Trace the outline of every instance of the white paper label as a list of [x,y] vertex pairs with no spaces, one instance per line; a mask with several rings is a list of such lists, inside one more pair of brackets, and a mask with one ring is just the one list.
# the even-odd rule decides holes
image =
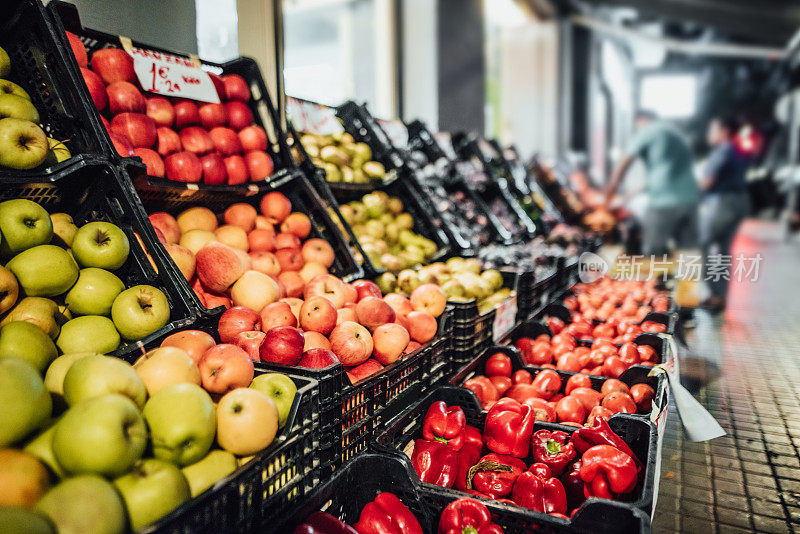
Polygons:
[[191,59],[133,47],[125,49],[134,60],[134,69],[142,87],[145,91],[173,97],[185,98],[203,102],[220,103],[219,97],[213,82],[207,73],[197,66],[195,62]]
[[493,341],[496,342],[500,339],[516,324],[517,306],[517,301],[516,296],[512,296],[497,306],[493,327]]
[[287,97],[286,102],[286,112],[294,127],[299,132],[306,132],[315,133],[321,135],[340,133],[344,131],[342,124],[336,116],[336,109],[291,97]]

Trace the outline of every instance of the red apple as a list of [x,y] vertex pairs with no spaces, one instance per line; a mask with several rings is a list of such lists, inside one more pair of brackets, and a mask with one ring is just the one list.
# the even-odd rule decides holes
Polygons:
[[236,306],[225,311],[220,317],[218,324],[218,330],[222,343],[231,343],[239,333],[247,331],[257,330],[261,330],[261,320],[259,314],[252,309],[242,306]]
[[359,300],[357,304],[356,311],[359,322],[373,332],[378,326],[395,321],[396,314],[392,307],[380,298],[372,296],[368,296]]
[[357,299],[353,302],[359,302],[363,299],[370,296],[378,298],[382,298],[381,291],[375,283],[371,281],[362,279],[356,281],[352,284],[355,288],[357,292]]
[[182,148],[179,135],[172,129],[165,127],[159,127],[156,131],[156,151],[163,157],[176,152],[180,152]]
[[255,151],[266,152],[268,145],[268,138],[264,129],[257,125],[253,125],[243,128],[237,133],[244,151]]
[[409,323],[407,317],[407,315],[404,315],[396,314],[395,323],[396,323],[402,326],[408,331],[409,329]]
[[251,361],[260,361],[260,346],[265,336],[265,332],[253,330],[251,331],[239,332],[232,343],[246,352]]
[[363,326],[357,323],[349,321],[345,321],[334,328],[329,337],[331,344],[331,349],[340,361],[346,366],[352,366],[361,364],[369,358],[373,350],[373,340],[368,330]]
[[222,76],[225,92],[225,99],[230,100],[244,102],[250,101],[250,92],[247,83],[244,78],[236,74],[230,74],[228,75]]
[[290,297],[286,297],[279,300],[282,302],[284,302],[289,305],[299,324],[300,310],[304,301],[299,298]]
[[138,113],[121,113],[113,117],[111,124],[111,128],[112,132],[129,140],[134,148],[149,148],[153,146],[156,141],[156,126],[154,121],[146,115]]
[[337,325],[342,323],[346,321],[351,321],[356,322],[358,321],[356,313],[354,309],[345,307],[337,310]]
[[296,235],[288,233],[280,232],[275,237],[275,248],[279,249],[282,248],[295,248],[300,249],[301,245],[301,241]]
[[109,132],[109,136],[115,149],[121,156],[126,157],[134,156],[133,147],[128,139],[124,137],[118,135],[114,133]]
[[353,384],[383,370],[383,366],[376,360],[371,358],[361,364],[347,371],[347,375],[351,383]]
[[201,358],[198,365],[200,371],[203,388],[212,393],[223,394],[234,389],[248,387],[254,376],[254,366],[246,351],[233,344],[224,343],[215,346],[208,350]]
[[291,308],[288,303],[281,301],[277,301],[267,305],[260,311],[259,315],[261,320],[262,330],[266,332],[273,328],[280,326],[285,326],[298,327],[298,321]]
[[389,323],[377,327],[373,333],[373,342],[374,344],[373,357],[384,365],[389,365],[397,360],[404,351],[410,340],[410,336],[407,330],[401,325],[394,323]]
[[252,112],[248,106],[241,102],[233,101],[224,104],[227,113],[229,126],[238,132],[248,126],[253,125],[253,116]]
[[273,165],[272,160],[269,155],[264,152],[258,151],[249,151],[244,154],[244,158],[248,168],[250,179],[250,181],[258,181],[263,180],[272,175],[273,169]]
[[269,229],[263,229],[255,228],[248,233],[249,250],[252,252],[257,252],[261,251],[268,252],[272,251],[276,249],[276,236],[274,231],[271,226]]
[[171,215],[165,212],[156,212],[148,215],[149,219],[154,228],[160,229],[165,237],[167,243],[178,243],[181,236],[181,231],[175,218]]
[[[251,269],[276,277],[280,274],[281,270],[280,264],[273,253],[265,251],[252,251],[248,253],[251,260]],[[286,286],[279,280],[277,280],[280,286],[282,286],[285,294],[286,291]]]
[[303,266],[304,262],[299,249],[295,248],[282,248],[275,251],[275,256],[281,268],[281,271],[299,271]]
[[66,30],[66,35],[73,53],[78,64],[82,69],[88,66],[88,56],[84,45],[81,41],[78,36]]
[[[301,252],[305,261],[310,262],[315,262],[320,263],[329,269],[333,264],[335,257],[334,250],[328,242],[320,238],[312,238],[304,241]],[[380,296],[380,292],[378,289],[377,296]],[[377,286],[374,287],[377,291]]]
[[332,275],[321,275],[316,277],[306,284],[303,290],[303,297],[307,300],[315,296],[322,296],[328,299],[333,305],[337,309],[342,307],[345,302],[345,292],[343,282],[338,278]]
[[430,313],[423,311],[414,311],[408,314],[407,318],[409,326],[409,332],[411,339],[420,343],[425,343],[433,338],[436,334],[438,326],[435,318]]
[[200,160],[203,170],[203,183],[214,185],[225,184],[227,178],[227,174],[224,161],[220,155],[212,152],[201,157]]
[[[225,291],[241,277],[247,269],[243,258],[249,259],[245,253],[219,242],[210,242],[201,248],[196,254],[197,274],[200,280],[206,288],[219,292]],[[244,258],[240,256],[240,251]]]
[[224,105],[220,103],[207,103],[202,105],[198,108],[201,123],[203,127],[209,130],[219,126],[225,126],[228,120],[227,113]]
[[155,122],[158,127],[171,127],[175,119],[175,111],[168,99],[160,96],[154,96],[147,99],[146,112],[147,116],[151,118]]
[[311,222],[307,215],[297,212],[293,212],[281,223],[281,232],[291,233],[302,239],[306,238],[309,234],[311,230]]
[[263,196],[260,202],[260,208],[262,215],[266,217],[271,224],[280,224],[291,213],[292,207],[291,202],[286,196],[281,193],[276,191],[272,191]]
[[410,301],[405,295],[398,293],[389,293],[383,298],[395,311],[398,316],[406,316],[414,310],[414,309]]
[[95,51],[92,56],[91,63],[91,69],[101,77],[106,84],[111,84],[122,81],[129,82],[136,82],[136,75],[134,69],[133,60],[128,53],[121,49],[113,48],[106,48]]
[[358,299],[357,291],[353,284],[349,283],[344,283],[345,291],[345,303],[355,303]]
[[240,154],[242,151],[242,145],[236,132],[229,128],[220,126],[214,128],[209,131],[209,135],[218,153],[224,157]]
[[111,115],[127,112],[132,113],[145,113],[146,109],[146,99],[135,85],[125,81],[117,81],[107,86],[106,91],[108,99],[109,109]]
[[314,331],[304,331],[304,353],[309,350],[317,348],[322,349],[330,350],[330,342],[325,335]]
[[243,202],[237,202],[227,207],[223,214],[223,218],[226,224],[239,227],[245,232],[250,232],[255,226],[255,222],[257,215],[256,209],[250,204]]
[[237,155],[224,158],[224,162],[226,167],[228,178],[228,185],[238,185],[247,182],[249,176],[249,172],[244,157]]
[[302,356],[304,341],[303,334],[296,328],[288,326],[280,326],[271,329],[267,332],[264,340],[261,346],[260,353],[261,360],[269,362],[287,365],[296,365],[300,360]]
[[446,297],[442,289],[438,285],[430,283],[419,285],[412,293],[410,299],[411,304],[415,310],[428,312],[435,317],[439,317],[443,313],[446,306]]
[[422,345],[418,342],[412,340],[408,344],[403,352],[403,355],[406,355],[411,354],[420,348],[421,348]]
[[187,127],[200,124],[201,121],[197,105],[193,101],[185,100],[181,100],[174,103],[173,107],[175,115],[175,125],[176,129],[180,130]]
[[177,152],[167,156],[164,161],[166,173],[168,179],[182,182],[199,182],[203,174],[203,168],[199,158],[194,154],[190,152]]
[[321,264],[314,262],[305,262],[299,272],[301,277],[307,282],[320,275],[328,274],[327,268]]
[[165,166],[162,159],[157,152],[147,148],[136,148],[134,151],[134,155],[140,157],[147,168],[147,174],[156,177],[165,177]]
[[171,334],[161,342],[161,347],[176,347],[182,349],[192,358],[195,363],[199,362],[205,352],[216,345],[213,337],[209,334],[200,330],[185,330]]
[[322,369],[340,363],[337,357],[331,350],[323,348],[312,348],[304,351],[301,359],[296,366],[313,369]]
[[215,292],[208,291],[203,294],[203,302],[207,309],[213,309],[218,307],[223,306],[227,309],[231,309],[232,305],[230,298],[223,294]]
[[335,309],[328,299],[320,296],[308,298],[302,306],[300,312],[300,325],[303,330],[317,332],[327,336],[333,330],[336,325],[337,314]]
[[304,292],[305,282],[297,271],[286,271],[281,273],[278,275],[279,281],[285,286],[287,297],[293,298],[302,297]]
[[86,68],[81,68],[80,70],[93,102],[98,111],[103,111],[108,103],[108,97],[105,85],[102,80],[97,74]]
[[184,150],[200,155],[214,151],[214,143],[206,130],[198,126],[192,126],[183,129],[180,133],[181,144]]

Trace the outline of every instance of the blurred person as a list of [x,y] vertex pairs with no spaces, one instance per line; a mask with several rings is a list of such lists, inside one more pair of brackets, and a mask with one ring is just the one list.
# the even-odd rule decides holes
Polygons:
[[735,119],[728,117],[717,117],[710,122],[707,134],[707,142],[713,148],[708,158],[700,184],[703,195],[699,216],[699,238],[704,262],[703,275],[711,295],[700,304],[704,308],[718,312],[725,309],[728,280],[707,275],[710,255],[730,256],[731,244],[741,221],[750,213],[750,201],[747,189],[746,174],[751,161],[751,157],[738,147],[734,140],[739,125]]
[[635,119],[636,133],[627,153],[615,168],[606,191],[606,202],[610,204],[634,161],[639,158],[644,162],[646,169],[645,192],[647,199],[647,209],[642,221],[642,254],[660,256],[669,253],[669,239],[674,239],[678,249],[694,248],[697,242],[697,207],[700,200],[700,194],[692,169],[692,156],[689,147],[679,132],[667,122],[659,119],[653,112],[639,110]]

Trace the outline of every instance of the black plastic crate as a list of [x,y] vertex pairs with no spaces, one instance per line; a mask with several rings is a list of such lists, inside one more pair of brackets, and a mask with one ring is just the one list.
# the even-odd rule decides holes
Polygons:
[[[246,80],[250,89],[251,97],[247,104],[253,115],[255,124],[264,128],[268,138],[267,152],[272,159],[275,170],[293,167],[291,156],[280,126],[280,122],[274,105],[256,62],[252,58],[240,57],[223,64],[201,61],[203,69],[218,75],[238,74]],[[97,50],[105,48],[122,48],[119,40],[119,36],[84,27],[76,6],[61,0],[54,0],[47,6],[57,27],[62,31],[66,29],[79,37],[86,47],[89,58]],[[161,186],[170,189],[182,189],[185,196],[197,195],[201,196],[200,192],[231,192],[248,190],[253,186],[263,182],[252,182],[236,185],[211,185],[200,183],[186,183],[173,181],[163,178],[147,176],[145,181],[152,188]],[[141,165],[139,158],[126,158],[119,155],[114,148],[107,133],[100,123],[97,112],[85,87],[80,87],[88,101],[94,116],[94,122],[100,124],[100,134],[106,147],[105,156],[129,164]],[[190,58],[189,54],[165,49],[132,40],[133,47],[185,58]],[[77,84],[84,86],[82,75],[77,71]],[[274,172],[266,181],[280,177]]]
[[197,312],[183,277],[172,262],[158,239],[141,206],[114,166],[106,162],[83,159],[78,159],[57,176],[42,177],[37,180],[20,177],[8,177],[4,179],[0,188],[0,201],[22,198],[36,202],[49,212],[64,212],[70,214],[77,225],[100,220],[114,223],[127,235],[130,245],[130,254],[124,265],[113,272],[129,287],[142,284],[157,287],[167,296],[171,312],[169,322],[159,330],[143,339],[122,345],[110,355],[129,359],[133,358],[141,345],[187,325],[196,317]]
[[[657,478],[661,474],[656,472],[658,451],[657,446],[658,437],[655,426],[645,419],[625,414],[616,414],[607,421],[611,427],[629,446],[644,466],[644,471],[634,491],[632,501],[625,502],[591,498],[582,504],[569,521],[513,505],[508,505],[480,498],[503,522],[511,527],[511,532],[519,532],[533,524],[541,524],[558,531],[567,531],[569,527],[581,532],[625,532],[641,530],[643,520],[651,515]],[[459,406],[465,411],[467,424],[483,430],[486,413],[482,411],[473,392],[464,388],[444,386],[434,390],[387,423],[386,428],[377,437],[371,446],[378,452],[393,455],[408,465],[411,470],[410,459],[404,452],[408,444],[421,435],[422,423],[429,407],[433,402],[441,400],[451,406]],[[426,500],[437,501],[462,497],[467,494],[459,491],[421,482],[414,476]],[[533,431],[541,429],[561,430],[571,434],[577,429],[572,426],[540,422],[536,422]],[[533,463],[532,457],[525,459],[526,465]]]
[[94,106],[85,87],[65,34],[48,14],[39,0],[13,0],[4,3],[2,20],[0,24],[0,45],[9,55],[11,62],[11,71],[8,79],[22,87],[29,95],[40,116],[40,123],[46,135],[65,143],[73,157],[69,160],[44,168],[29,170],[16,170],[0,166],[0,180],[29,177],[35,180],[46,178],[55,178],[70,171],[72,164],[88,156],[97,156],[107,153],[111,146],[104,129],[96,115]]
[[338,468],[366,448],[370,440],[387,419],[386,413],[393,415],[391,409],[397,410],[397,406],[404,407],[424,389],[434,382],[443,380],[449,368],[447,359],[452,325],[452,310],[448,308],[439,319],[439,326],[436,336],[413,353],[405,356],[378,372],[355,383],[351,383],[342,364],[338,363],[323,369],[309,369],[270,363],[257,363],[256,367],[260,369],[294,373],[316,379],[320,386],[321,440],[320,451],[323,476]]
[[[302,173],[297,169],[281,171],[273,180],[261,184],[252,190],[240,190],[224,192],[199,191],[197,195],[184,195],[181,187],[153,186],[148,183],[148,179],[139,166],[129,166],[128,171],[139,174],[132,174],[131,179],[148,213],[163,211],[176,215],[182,211],[196,205],[207,207],[221,216],[225,209],[236,202],[250,203],[258,209],[262,197],[271,191],[278,191],[285,195],[292,203],[292,210],[303,213],[309,217],[312,228],[308,238],[323,238],[334,248],[334,263],[328,271],[346,281],[352,281],[363,277],[363,271],[356,261],[342,234],[320,198]],[[202,311],[207,311],[204,306],[197,301]]]

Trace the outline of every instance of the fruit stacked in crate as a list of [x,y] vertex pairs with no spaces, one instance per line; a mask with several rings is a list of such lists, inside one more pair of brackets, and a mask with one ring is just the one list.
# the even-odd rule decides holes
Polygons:
[[325,170],[327,182],[355,183],[368,183],[373,180],[379,181],[384,179],[386,171],[382,163],[372,160],[372,151],[366,143],[356,142],[350,134],[343,132],[338,134],[323,135],[311,133],[301,133],[300,140],[304,149],[311,159],[314,165]]

